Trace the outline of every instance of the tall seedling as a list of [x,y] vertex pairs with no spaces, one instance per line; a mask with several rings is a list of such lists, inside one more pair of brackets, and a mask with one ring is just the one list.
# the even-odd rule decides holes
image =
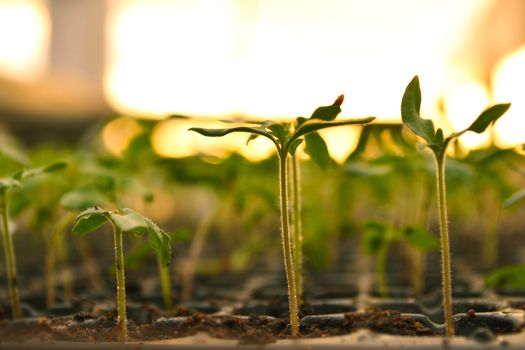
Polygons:
[[403,96],[401,105],[402,123],[416,135],[422,138],[425,142],[425,146],[431,150],[435,160],[436,168],[436,179],[438,202],[438,209],[441,235],[442,267],[443,305],[445,314],[446,328],[446,336],[450,337],[454,335],[452,315],[451,274],[449,240],[446,201],[445,176],[445,161],[447,148],[451,141],[468,131],[472,131],[479,134],[484,132],[487,128],[506,112],[511,104],[497,104],[485,109],[469,127],[458,132],[455,132],[446,137],[444,137],[442,128],[435,129],[433,122],[429,119],[425,119],[420,116],[421,94],[419,79],[416,75],[408,85]]
[[9,291],[11,300],[12,313],[13,319],[22,317],[19,297],[15,255],[10,229],[9,224],[9,203],[11,190],[21,188],[23,180],[31,177],[53,172],[63,169],[67,164],[58,162],[44,167],[33,169],[20,171],[10,177],[0,178],[0,213],[2,217],[2,226],[3,242],[6,260]]
[[317,117],[308,119],[299,117],[294,124],[290,123],[281,123],[274,121],[266,121],[256,126],[244,125],[220,129],[191,128],[191,130],[209,137],[220,137],[235,132],[242,132],[252,134],[252,137],[263,136],[270,140],[276,148],[279,161],[279,180],[281,227],[281,236],[288,289],[291,330],[293,336],[297,336],[299,332],[297,295],[296,281],[294,271],[292,240],[290,233],[288,189],[289,182],[287,168],[288,158],[294,156],[298,146],[302,143],[306,135],[326,128],[345,125],[369,123],[375,119],[374,117],[334,121],[332,117],[325,117],[326,114],[333,114],[337,115],[340,111],[340,106],[343,100],[341,95],[332,105],[318,108],[314,113]]
[[106,222],[110,222],[113,228],[114,237],[116,277],[117,281],[117,314],[118,312],[117,324],[119,335],[119,342],[127,342],[126,298],[125,295],[125,273],[124,268],[123,233],[128,232],[136,234],[142,234],[147,233],[151,245],[155,251],[162,265],[166,266],[169,264],[171,257],[170,239],[168,235],[149,219],[130,209],[125,208],[115,211],[106,210],[98,207],[94,207],[86,210],[79,214],[76,220],[76,224],[73,228],[73,233],[81,234],[90,232],[95,230]]

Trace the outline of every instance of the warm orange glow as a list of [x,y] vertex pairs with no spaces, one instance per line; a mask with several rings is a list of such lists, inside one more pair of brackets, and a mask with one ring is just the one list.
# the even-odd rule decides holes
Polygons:
[[137,121],[131,118],[122,117],[113,120],[106,125],[103,130],[102,135],[104,146],[113,154],[119,156],[126,149],[133,137],[137,135],[141,131],[141,127]]
[[122,1],[115,1],[109,19],[109,65],[106,78],[106,90],[111,103],[124,112],[159,115],[173,112],[195,116],[219,117],[235,113],[260,118],[306,115],[316,106],[325,104],[341,93],[347,96],[344,108],[344,117],[375,115],[381,118],[398,120],[400,99],[403,89],[414,74],[421,74],[425,96],[424,109],[432,116],[436,100],[450,78],[451,52],[461,39],[464,28],[482,5],[491,2],[475,0],[430,2],[417,0],[358,2],[339,0],[327,2],[312,0],[270,0],[255,2],[193,0],[181,2],[155,1]]
[[[422,115],[433,118],[440,127],[438,99],[445,98],[452,129],[458,130],[467,125],[488,103],[486,87],[470,78],[473,73],[454,59],[453,51],[462,41],[476,17],[492,4],[494,0],[445,0],[437,2],[414,0],[368,2],[300,0],[254,2],[193,0],[182,2],[157,1],[153,2],[114,0],[108,23],[108,68],[105,80],[105,88],[110,102],[121,112],[157,117],[172,113],[203,117],[220,118],[241,115],[262,119],[285,117],[308,116],[316,106],[327,104],[343,92],[346,96],[341,118],[375,116],[380,120],[399,121],[399,108],[402,92],[414,74],[420,75],[423,94]],[[272,145],[260,138],[246,148],[243,135],[233,135],[223,139],[209,139],[186,131],[194,122],[166,121],[156,130],[154,143],[157,151],[165,156],[180,157],[198,152],[222,156],[236,149],[248,157],[259,159],[271,154]],[[356,128],[325,131],[332,156],[341,162],[355,146],[357,141]],[[467,134],[460,139],[466,148],[476,148],[486,144],[488,136]]]
[[34,0],[4,0],[0,2],[0,75],[19,80],[32,80],[38,77],[46,66],[47,48],[49,38],[50,26],[48,14],[44,5],[44,1]]
[[525,143],[525,46],[522,47],[509,55],[501,61],[495,71],[493,80],[494,82],[494,99],[498,102],[511,102],[512,105],[506,115],[499,120],[495,127],[498,144],[503,147],[510,147]]

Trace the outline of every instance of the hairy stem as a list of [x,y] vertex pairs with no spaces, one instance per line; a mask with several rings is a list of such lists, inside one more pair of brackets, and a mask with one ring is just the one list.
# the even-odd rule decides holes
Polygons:
[[438,205],[441,239],[442,267],[443,306],[445,315],[446,331],[446,336],[451,338],[454,334],[454,330],[452,314],[452,301],[450,252],[449,243],[448,221],[447,217],[446,198],[445,169],[445,149],[439,154],[435,153],[437,180]]
[[302,254],[303,244],[303,238],[302,225],[301,210],[302,202],[300,186],[301,182],[300,165],[300,160],[294,156],[289,159],[291,159],[292,189],[291,193],[292,197],[293,209],[292,219],[293,225],[293,245],[294,253],[293,257],[294,267],[294,272],[297,290],[296,291],[297,301],[300,306],[303,302],[303,258]]
[[287,160],[288,154],[286,150],[279,151],[279,172],[280,194],[281,229],[281,238],[282,242],[285,268],[288,288],[289,300],[289,310],[292,336],[298,336],[299,332],[296,287],[296,282],[293,269],[293,262],[288,213],[288,197]]
[[13,319],[21,318],[22,316],[19,297],[16,268],[15,256],[13,244],[9,229],[8,214],[8,202],[6,190],[5,190],[0,193],[0,210],[2,217],[3,231],[3,243],[5,252],[8,277],[8,285],[11,299],[12,313]]
[[157,258],[158,263],[158,267],[160,278],[164,306],[167,311],[171,310],[173,305],[172,302],[171,281],[170,274],[170,266],[163,266],[159,258]]
[[127,331],[126,308],[125,279],[124,265],[123,246],[122,232],[115,224],[114,227],[115,259],[116,265],[117,291],[117,307],[118,317],[117,321],[119,336],[119,342],[127,342]]

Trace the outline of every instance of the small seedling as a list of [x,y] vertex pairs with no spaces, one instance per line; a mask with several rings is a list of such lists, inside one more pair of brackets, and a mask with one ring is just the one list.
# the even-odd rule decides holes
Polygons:
[[446,329],[446,336],[450,337],[454,335],[452,315],[451,274],[449,240],[446,201],[445,174],[445,161],[447,148],[452,141],[468,131],[472,131],[479,134],[482,133],[508,110],[511,104],[496,104],[484,110],[469,127],[461,131],[453,133],[445,137],[441,128],[435,129],[433,121],[429,119],[425,119],[420,116],[421,94],[419,79],[416,75],[408,85],[403,96],[401,106],[402,123],[416,135],[422,138],[425,142],[424,146],[431,150],[435,160],[436,166],[436,174],[439,218],[441,237],[443,292],[443,300],[445,313]]
[[117,311],[118,315],[117,324],[119,335],[119,341],[123,342],[127,341],[126,303],[125,291],[125,273],[124,268],[123,233],[128,232],[136,234],[142,234],[147,233],[150,243],[158,257],[163,267],[169,264],[171,257],[170,239],[168,235],[149,219],[127,208],[113,211],[97,207],[93,207],[84,211],[77,216],[76,223],[73,229],[73,233],[82,234],[90,232],[95,230],[108,221],[112,225],[114,236],[117,288]]
[[191,128],[191,130],[209,137],[221,137],[236,132],[251,133],[250,139],[259,136],[265,137],[273,143],[277,151],[279,162],[279,180],[281,224],[281,238],[283,250],[285,270],[287,279],[289,302],[290,321],[293,336],[297,336],[299,332],[297,295],[296,280],[294,272],[294,267],[292,245],[292,239],[290,234],[289,209],[288,197],[289,193],[288,185],[289,185],[287,166],[289,156],[294,156],[298,146],[302,143],[306,135],[325,128],[355,124],[364,124],[373,121],[375,117],[334,121],[335,116],[340,113],[343,100],[342,94],[332,105],[320,107],[314,111],[312,117],[308,119],[301,117],[297,118],[296,123],[281,123],[274,121],[266,121],[256,126],[244,125],[220,129]]
[[0,213],[2,216],[2,227],[4,251],[5,250],[9,290],[10,293],[13,319],[22,317],[20,305],[16,267],[15,254],[9,226],[9,208],[10,194],[11,190],[22,187],[23,180],[35,176],[47,173],[51,173],[62,169],[67,165],[62,162],[58,162],[44,167],[20,171],[10,177],[0,178]]
[[375,255],[377,260],[376,265],[376,281],[379,295],[385,299],[388,295],[388,291],[386,278],[387,254],[393,242],[403,242],[408,244],[421,252],[427,252],[438,248],[438,242],[434,235],[422,228],[413,226],[401,229],[397,229],[390,225],[377,221],[367,221],[363,227],[362,250],[365,255]]

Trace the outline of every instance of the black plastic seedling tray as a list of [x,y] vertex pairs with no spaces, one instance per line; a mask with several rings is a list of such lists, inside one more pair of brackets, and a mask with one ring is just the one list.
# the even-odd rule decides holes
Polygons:
[[[287,297],[282,275],[273,273],[260,274],[253,276],[240,276],[234,284],[201,281],[195,301],[179,305],[169,314],[160,310],[160,297],[129,294],[128,316],[130,320],[130,348],[153,349],[189,347],[211,349],[263,346],[270,349],[365,348],[398,348],[437,349],[446,345],[457,349],[485,346],[512,348],[521,348],[525,343],[525,335],[521,332],[525,322],[525,296],[519,292],[484,290],[476,287],[476,277],[471,275],[468,280],[457,277],[458,284],[454,299],[454,316],[456,336],[448,341],[441,337],[444,331],[439,289],[429,291],[420,298],[414,298],[394,287],[390,298],[380,298],[374,295],[370,276],[346,273],[310,277],[300,320],[302,338],[290,339],[287,324]],[[15,321],[1,320],[0,327],[1,348],[11,348],[16,343],[17,348],[67,348],[73,346],[78,349],[89,348],[124,348],[115,341],[115,314],[112,296],[96,296],[89,294],[77,297],[73,306],[59,305],[52,308],[36,311],[28,306],[27,312],[33,316]]]

